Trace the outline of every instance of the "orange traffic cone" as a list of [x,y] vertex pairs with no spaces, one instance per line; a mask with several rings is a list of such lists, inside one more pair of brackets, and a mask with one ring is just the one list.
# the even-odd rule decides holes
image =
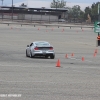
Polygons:
[[93,56],[96,57],[96,53],[95,52]]
[[37,29],[40,30],[40,28]]
[[62,29],[62,32],[64,32],[64,29]]
[[84,57],[82,57],[82,61],[84,61]]
[[71,56],[73,57],[74,55],[72,52]]
[[56,66],[56,67],[60,67],[60,60],[58,59]]
[[68,55],[66,54],[65,58],[68,58]]
[[97,49],[95,49],[95,53],[97,53]]

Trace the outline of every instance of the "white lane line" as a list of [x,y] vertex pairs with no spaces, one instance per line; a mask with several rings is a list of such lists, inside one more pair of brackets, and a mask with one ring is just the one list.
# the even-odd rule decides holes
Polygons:
[[38,69],[40,67],[45,68],[52,68],[52,66],[47,66],[49,67],[46,66],[36,65],[35,66],[33,65],[29,66],[31,65],[5,65],[4,64],[0,65],[0,66],[4,67],[2,66],[7,67],[14,67],[27,68],[37,68],[37,66],[38,66]]
[[[72,59],[81,61],[83,60],[73,57],[69,57],[67,58]],[[84,61],[89,62],[94,62],[89,60],[84,60]]]
[[44,81],[10,81],[6,80],[8,81],[4,80],[0,80],[0,82],[13,83],[62,83],[60,82],[56,82]]
[[20,67],[27,68],[32,67],[34,66],[22,65],[15,65],[5,64],[7,65],[3,64],[0,64],[0,66],[11,67]]
[[16,67],[20,67],[22,65],[9,65],[5,64],[7,65],[1,64],[0,65],[1,66],[6,66],[10,67],[15,66]]

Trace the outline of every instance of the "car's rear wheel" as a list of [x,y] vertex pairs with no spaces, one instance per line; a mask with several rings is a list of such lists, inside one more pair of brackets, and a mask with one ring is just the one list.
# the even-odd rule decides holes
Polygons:
[[46,54],[45,58],[47,59],[48,57]]
[[28,57],[27,50],[26,51],[26,57]]
[[56,57],[53,55],[51,55],[50,58],[53,59]]
[[30,52],[30,58],[33,58],[31,51]]

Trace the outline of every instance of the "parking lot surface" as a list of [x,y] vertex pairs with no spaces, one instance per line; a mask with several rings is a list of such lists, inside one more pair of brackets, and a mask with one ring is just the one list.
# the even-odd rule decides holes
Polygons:
[[[77,27],[75,28],[62,27],[58,28],[58,27],[32,26],[24,26],[14,25],[10,26],[4,25],[0,25],[0,100],[100,100],[100,47],[96,47],[96,40],[97,34],[90,28],[84,28],[82,29]],[[25,50],[26,52],[26,46],[32,42],[35,41],[46,41],[50,42],[53,46],[55,51],[55,59],[34,58],[30,58],[26,57]],[[56,67],[58,59],[60,60],[60,67]]]

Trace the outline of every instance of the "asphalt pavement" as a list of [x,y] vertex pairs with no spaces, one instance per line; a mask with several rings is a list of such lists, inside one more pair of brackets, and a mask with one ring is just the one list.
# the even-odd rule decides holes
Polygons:
[[[1,24],[3,25],[0,25],[0,100],[100,100],[100,47],[96,47],[96,39],[97,35],[92,28],[84,28],[82,29],[78,27],[73,28],[65,27],[55,27],[35,26],[37,27],[25,25],[21,27],[22,26],[16,25],[10,25],[10,26]],[[26,57],[26,46],[30,44],[31,42],[36,41],[43,41],[41,40],[50,42],[53,46],[55,51],[55,59],[33,58]],[[58,59],[59,59],[60,63],[60,67],[56,67]]]

